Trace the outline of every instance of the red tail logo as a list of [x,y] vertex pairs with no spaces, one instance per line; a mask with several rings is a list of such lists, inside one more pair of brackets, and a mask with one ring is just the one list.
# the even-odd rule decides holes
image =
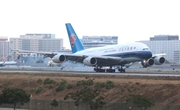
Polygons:
[[73,34],[72,33],[70,37],[69,37],[72,48],[73,46],[74,48],[76,36]]

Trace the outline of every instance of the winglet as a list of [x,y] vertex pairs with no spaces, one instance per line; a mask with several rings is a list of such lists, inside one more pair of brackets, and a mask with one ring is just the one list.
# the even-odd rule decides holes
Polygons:
[[71,24],[69,23],[64,24],[66,25],[66,27],[69,39],[70,45],[71,45],[72,53],[75,53],[79,51],[84,50],[84,48],[81,42],[75,32]]

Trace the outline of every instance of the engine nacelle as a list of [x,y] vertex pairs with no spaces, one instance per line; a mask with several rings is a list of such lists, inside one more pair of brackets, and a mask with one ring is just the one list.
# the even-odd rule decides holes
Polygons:
[[143,60],[141,63],[143,67],[148,67],[153,65],[154,64],[154,60],[151,58],[147,60]]
[[97,64],[97,59],[92,57],[88,57],[84,59],[83,62],[85,65],[92,66]]
[[165,59],[164,57],[159,56],[154,58],[155,64],[156,65],[160,65],[164,64],[166,60]]
[[57,54],[59,55],[55,55],[52,59],[53,62],[56,63],[61,63],[65,61],[66,61],[66,56],[65,55]]

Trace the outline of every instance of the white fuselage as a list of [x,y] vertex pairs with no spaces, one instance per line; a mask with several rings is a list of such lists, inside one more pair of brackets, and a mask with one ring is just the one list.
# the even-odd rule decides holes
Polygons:
[[[126,64],[127,63],[139,61],[146,60],[152,57],[152,53],[148,46],[142,43],[136,42],[134,43],[123,44],[117,45],[113,45],[101,47],[87,49],[74,53],[75,54],[82,55],[93,56],[97,56],[95,57],[100,56],[98,57],[105,56],[109,56],[118,58],[122,58],[120,62],[118,63],[120,64],[124,64],[122,63]],[[108,66],[108,63],[107,64]]]
[[[77,61],[89,66],[92,65],[107,66],[120,65],[124,65],[133,62],[134,62],[151,59],[150,58],[152,57],[152,53],[148,47],[148,46],[142,43],[141,43],[135,42],[137,43],[132,43],[116,45],[113,45],[101,47],[87,49],[79,51],[71,55],[67,55],[67,60],[73,61]],[[59,54],[55,56],[52,58],[53,62],[58,63],[64,62],[66,59],[66,54],[59,53]],[[92,63],[93,62],[95,63]]]
[[99,56],[104,55],[119,53],[129,52],[136,51],[143,51],[141,50],[145,49],[150,51],[148,46],[142,43],[131,43],[127,44],[113,45],[110,45],[102,47],[92,48],[83,50],[75,53],[76,54],[91,55],[101,55]]

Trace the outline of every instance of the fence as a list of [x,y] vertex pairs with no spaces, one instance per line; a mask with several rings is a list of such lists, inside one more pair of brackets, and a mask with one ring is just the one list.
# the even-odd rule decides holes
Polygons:
[[[56,108],[52,108],[52,106],[50,104],[52,100],[31,100],[30,102],[23,104],[25,105],[17,104],[16,107],[18,110],[20,109],[25,110],[92,110],[90,109],[88,104],[82,103],[78,106],[74,106],[74,102],[70,101],[61,101],[57,102],[59,103],[57,107]],[[108,104],[107,102],[107,104],[103,106],[104,107],[98,110],[141,110],[133,105],[128,104],[124,103],[112,103]],[[156,105],[154,106],[147,109],[148,110],[180,110],[180,105]],[[1,108],[4,108],[3,110],[5,110],[6,107],[9,110],[9,108],[14,108],[12,104],[3,104],[1,105],[0,106],[0,110],[1,110]]]

